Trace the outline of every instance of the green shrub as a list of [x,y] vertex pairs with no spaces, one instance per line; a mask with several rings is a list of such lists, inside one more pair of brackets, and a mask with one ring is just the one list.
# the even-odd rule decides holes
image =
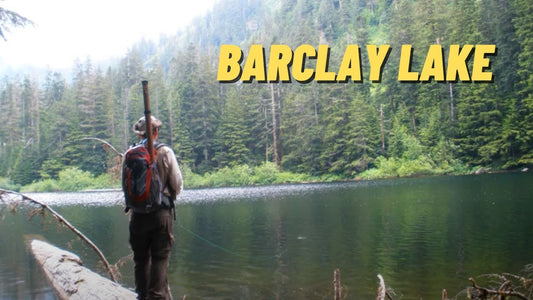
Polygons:
[[2,189],[14,191],[19,191],[21,187],[20,185],[15,184],[11,182],[8,178],[0,177],[0,188]]
[[403,177],[423,175],[439,175],[452,173],[456,173],[462,166],[458,163],[455,163],[453,167],[446,161],[442,161],[439,166],[429,155],[420,155],[416,159],[400,158],[394,158],[396,157],[386,158],[381,156],[376,159],[376,168],[367,170],[359,174],[358,178],[365,179],[373,179],[397,177]]
[[402,177],[418,175],[433,175],[439,173],[439,169],[435,166],[435,163],[427,156],[423,155],[413,160],[401,160],[399,165],[397,169],[397,176]]
[[283,184],[284,183],[294,183],[307,182],[316,180],[310,175],[297,173],[287,172],[279,172],[276,177],[275,183]]
[[342,180],[347,178],[343,176],[338,174],[324,174],[317,178],[313,177],[311,177],[312,182],[313,181],[328,182],[333,182]]
[[94,181],[94,176],[89,172],[83,171],[75,167],[71,168],[65,169],[59,172],[59,177],[58,182],[59,188],[63,191],[78,191],[90,188]]
[[81,170],[77,168],[68,168],[59,172],[59,179],[45,179],[25,186],[21,188],[21,191],[26,192],[50,192],[67,191],[71,192],[84,190],[87,189],[93,189],[116,188],[120,187],[120,182],[113,178],[108,174],[102,174],[96,178],[89,172]]
[[381,156],[376,159],[376,164],[377,168],[380,172],[381,178],[386,177],[394,177],[398,176],[398,169],[400,165],[399,159],[392,157],[388,159],[382,156]]
[[121,187],[121,182],[118,180],[113,178],[110,174],[104,173],[95,178],[90,186],[91,189],[98,189],[113,188],[117,188]]
[[225,167],[213,172],[204,174],[203,176],[193,173],[190,168],[184,165],[181,169],[185,187],[191,188],[208,187],[237,186],[260,185],[304,182],[313,180],[318,181],[319,179],[306,174],[301,174],[289,172],[282,172],[275,163],[267,162],[253,168],[245,164],[231,167]]
[[216,171],[211,173],[207,173],[203,176],[202,185],[204,187],[211,187],[234,186],[245,186],[251,184],[252,169],[247,165],[241,165],[239,166],[229,167],[225,167]]
[[210,186],[220,187],[221,186],[244,186],[248,185],[253,182],[251,181],[252,169],[247,165],[243,165],[239,166],[235,166],[231,168],[227,167],[223,168],[219,170],[214,173],[211,173],[208,182]]
[[375,168],[374,168],[367,170],[359,174],[358,178],[365,180],[370,180],[382,178],[384,177],[379,169]]
[[270,184],[275,183],[277,178],[277,174],[280,172],[279,167],[274,163],[270,162],[266,162],[261,165],[254,168],[253,171],[253,175],[251,181],[255,184]]
[[191,188],[203,187],[205,186],[205,182],[204,177],[198,174],[192,172],[192,171],[187,165],[183,164],[181,166],[180,164],[180,169],[184,183],[184,187],[186,188],[190,187]]
[[61,189],[60,189],[57,181],[52,179],[44,179],[46,180],[39,181],[22,187],[21,190],[23,192],[54,192],[61,191]]

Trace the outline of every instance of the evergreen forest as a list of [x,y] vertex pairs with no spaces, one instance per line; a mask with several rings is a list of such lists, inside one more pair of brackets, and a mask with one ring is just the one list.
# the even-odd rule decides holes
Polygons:
[[[225,170],[244,170],[250,174],[258,166],[322,178],[350,179],[442,174],[464,174],[480,168],[495,170],[511,170],[529,167],[533,164],[533,1],[527,0],[220,0],[208,13],[196,19],[185,29],[155,41],[142,39],[125,51],[125,56],[104,67],[88,59],[75,61],[69,78],[53,68],[42,74],[4,74],[0,79],[0,176],[16,186],[57,178],[67,170],[78,170],[97,177],[103,175],[118,178],[120,158],[92,138],[105,140],[122,152],[137,140],[130,127],[144,114],[141,80],[149,80],[152,113],[164,123],[159,139],[173,148],[184,172],[189,176],[204,176]],[[285,44],[293,50],[302,44],[330,46],[330,70],[337,70],[347,46],[354,44],[360,46],[363,81],[342,83],[256,82],[222,83],[216,80],[220,47],[227,44],[238,45],[246,56],[251,44],[263,44],[267,59],[270,45]],[[401,45],[413,45],[412,70],[420,70],[424,64],[429,45],[442,45],[445,59],[450,45],[496,44],[497,54],[490,57],[493,80],[487,83],[456,81],[416,83],[399,82],[397,76]],[[390,45],[391,50],[379,83],[368,80],[370,67],[365,45]],[[308,68],[314,64],[312,59],[307,62]]]

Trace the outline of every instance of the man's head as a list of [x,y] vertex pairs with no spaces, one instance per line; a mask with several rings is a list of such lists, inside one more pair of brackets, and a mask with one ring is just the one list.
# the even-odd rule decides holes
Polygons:
[[[143,116],[133,125],[133,129],[134,133],[138,134],[139,136],[146,137],[146,121],[144,116]],[[158,133],[158,129],[162,126],[162,122],[153,116],[151,116],[152,124],[151,122],[152,127],[152,131],[153,135]]]

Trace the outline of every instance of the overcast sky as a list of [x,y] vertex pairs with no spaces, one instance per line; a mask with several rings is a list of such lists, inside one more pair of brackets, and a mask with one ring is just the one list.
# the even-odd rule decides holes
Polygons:
[[200,16],[212,8],[214,0],[91,0],[0,0],[0,7],[14,11],[34,22],[35,26],[27,26],[23,28],[16,28],[5,34],[7,41],[0,40],[0,64],[17,68],[21,66],[49,67],[51,69],[71,69],[76,58],[83,62],[88,56],[94,61],[123,56],[131,46],[143,37],[157,41],[161,34],[173,34],[191,22],[195,17]]

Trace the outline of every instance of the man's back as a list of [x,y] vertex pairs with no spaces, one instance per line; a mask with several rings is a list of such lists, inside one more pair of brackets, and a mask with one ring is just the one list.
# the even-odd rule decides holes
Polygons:
[[159,173],[160,179],[163,185],[163,194],[171,199],[171,200],[175,200],[177,195],[182,191],[182,177],[177,160],[173,151],[170,147],[164,145],[157,148],[157,166]]

